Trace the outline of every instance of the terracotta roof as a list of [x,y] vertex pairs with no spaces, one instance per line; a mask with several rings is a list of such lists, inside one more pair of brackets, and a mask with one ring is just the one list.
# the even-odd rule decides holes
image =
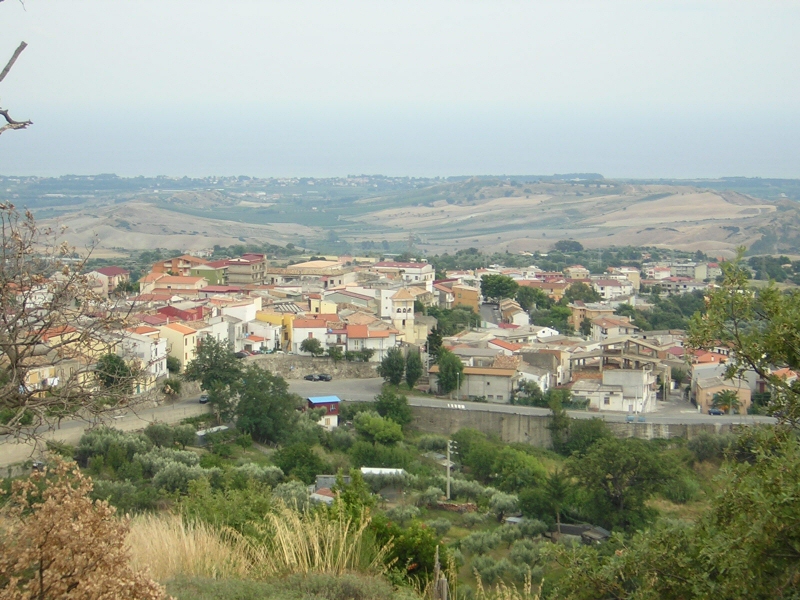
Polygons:
[[391,297],[392,300],[412,300],[416,297],[410,293],[406,288],[402,288]]
[[165,324],[169,321],[168,317],[161,315],[146,315],[141,318],[142,321],[151,325],[161,325]]
[[496,357],[493,362],[492,368],[497,369],[512,369],[516,371],[520,364],[522,360],[522,356],[507,356],[501,354]]
[[129,275],[131,272],[120,267],[112,266],[110,267],[104,267],[95,269],[96,272],[108,277],[112,277],[122,275]]
[[168,276],[163,273],[149,273],[139,279],[140,283],[147,283],[157,281],[164,277]]
[[196,334],[197,332],[196,330],[186,326],[179,323],[173,323],[162,326],[165,328],[168,328],[174,331],[187,335]]
[[346,327],[348,338],[359,339],[388,338],[395,331],[383,329],[379,330],[374,329],[370,329],[365,325],[348,325]]
[[160,332],[157,328],[146,326],[139,325],[135,327],[127,328],[126,330],[132,333],[135,333],[141,335],[146,335],[154,333],[158,333]]
[[489,341],[488,343],[513,352],[521,349],[524,347],[522,344],[514,343],[499,339],[496,338]]
[[250,334],[246,339],[256,342],[262,342],[266,340],[264,337]]
[[313,319],[295,319],[293,322],[293,329],[302,328],[320,328],[327,329],[327,322],[323,320]]

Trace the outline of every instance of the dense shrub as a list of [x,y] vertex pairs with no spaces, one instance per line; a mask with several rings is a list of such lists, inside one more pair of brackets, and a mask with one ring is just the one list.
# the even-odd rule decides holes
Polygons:
[[466,512],[461,517],[463,522],[465,526],[470,528],[475,526],[485,521],[487,517],[487,513],[470,512]]
[[246,463],[233,469],[233,472],[251,480],[271,486],[275,486],[283,480],[284,474],[282,470],[276,466],[264,466],[253,463]]
[[159,469],[153,478],[153,485],[157,488],[172,492],[186,493],[189,488],[189,482],[198,479],[205,477],[206,471],[198,466],[188,466],[187,464],[176,462],[168,462],[166,465]]
[[722,459],[725,453],[734,443],[736,438],[732,435],[726,435],[714,434],[707,432],[702,432],[688,441],[687,447],[694,455],[698,461],[717,461]]
[[112,428],[103,427],[87,431],[81,438],[75,452],[75,459],[81,466],[86,467],[90,458],[97,456],[106,456],[112,446],[120,449],[125,460],[131,461],[135,454],[147,452],[153,446],[149,439],[139,434],[126,433]]
[[494,532],[486,531],[477,531],[461,539],[460,544],[461,549],[473,554],[484,554],[497,547],[501,541],[500,535]]
[[695,500],[700,491],[700,484],[688,473],[674,479],[664,486],[662,492],[665,498],[674,503],[678,504],[682,504]]
[[426,525],[434,530],[439,537],[444,536],[450,529],[452,525],[451,521],[445,518],[438,518],[440,519],[431,520],[426,522]]
[[413,519],[418,517],[420,513],[420,509],[414,506],[406,505],[401,505],[392,508],[386,511],[386,515],[389,519],[402,525],[404,525]]
[[442,452],[446,451],[448,439],[445,436],[429,434],[431,435],[422,435],[416,442],[417,447],[421,450],[426,451],[433,451]]

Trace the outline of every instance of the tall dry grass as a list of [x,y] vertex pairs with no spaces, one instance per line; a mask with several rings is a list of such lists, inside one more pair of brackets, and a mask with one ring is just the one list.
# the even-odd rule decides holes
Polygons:
[[166,581],[177,576],[194,576],[218,579],[234,578],[259,580],[278,575],[318,573],[337,576],[349,572],[381,574],[386,570],[385,558],[391,547],[377,545],[368,530],[370,518],[366,512],[355,518],[350,518],[342,511],[333,515],[323,512],[301,512],[280,505],[275,512],[266,515],[264,524],[254,524],[266,542],[250,538],[230,529],[219,529],[200,521],[186,522],[180,516],[171,514],[141,516],[132,520],[127,542],[133,568],[139,570],[148,569],[150,576],[159,581]]
[[260,555],[261,567],[267,575],[309,573],[339,575],[349,572],[380,574],[386,571],[385,557],[391,549],[390,545],[380,546],[376,544],[368,529],[371,518],[365,511],[357,517],[350,517],[342,510],[333,515],[319,511],[302,513],[281,505],[275,512],[267,515],[265,530],[267,543]]
[[186,523],[180,516],[172,514],[144,515],[133,519],[127,539],[132,567],[137,570],[148,569],[151,577],[162,582],[181,575],[204,577],[216,579],[235,578],[253,578],[257,570],[249,550],[231,536],[201,521]]

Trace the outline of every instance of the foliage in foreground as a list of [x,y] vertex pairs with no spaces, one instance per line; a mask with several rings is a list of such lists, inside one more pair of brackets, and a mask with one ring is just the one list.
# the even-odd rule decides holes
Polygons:
[[124,542],[129,523],[114,516],[115,510],[106,503],[89,499],[93,484],[74,466],[57,460],[54,468],[45,472],[34,472],[29,479],[14,481],[10,498],[3,508],[2,529],[0,533],[0,600],[81,598],[86,600],[112,598],[144,600],[165,598],[164,590],[144,574],[135,572],[129,565]]
[[579,600],[629,598],[643,600],[696,598],[753,599],[797,598],[800,593],[800,497],[796,492],[800,487],[800,445],[794,432],[787,429],[765,429],[744,433],[733,452],[740,462],[728,461],[722,471],[723,487],[713,498],[710,507],[697,524],[665,522],[652,529],[638,533],[628,540],[616,538],[616,552],[605,552],[589,547],[556,550],[555,556],[566,570],[553,597]]

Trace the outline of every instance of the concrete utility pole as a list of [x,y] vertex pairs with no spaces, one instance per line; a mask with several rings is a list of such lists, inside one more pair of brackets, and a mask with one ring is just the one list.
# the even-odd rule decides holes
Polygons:
[[451,498],[451,452],[457,453],[457,443],[452,440],[448,440],[447,443],[446,466],[446,499],[449,501]]

